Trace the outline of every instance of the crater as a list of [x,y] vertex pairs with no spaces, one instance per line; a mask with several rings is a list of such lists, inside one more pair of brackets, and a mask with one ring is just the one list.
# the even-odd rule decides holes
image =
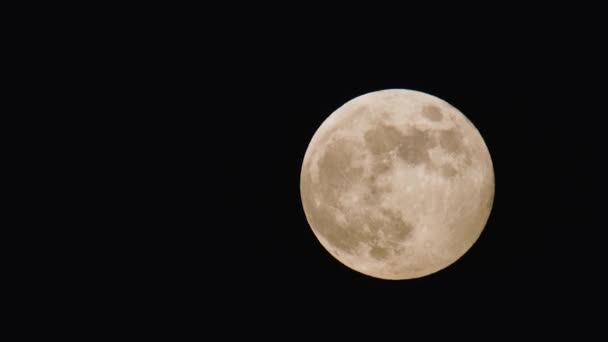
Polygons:
[[427,105],[423,107],[422,111],[422,115],[431,121],[435,121],[434,122],[442,120],[443,116],[443,115],[439,107],[431,105]]
[[364,180],[364,181],[367,186],[368,191],[365,192],[364,199],[365,203],[373,205],[379,204],[384,195],[392,190],[389,184],[383,185],[379,185],[377,182],[377,177],[374,173],[372,175]]
[[402,249],[401,242],[407,239],[411,234],[414,228],[412,224],[402,219],[400,214],[398,212],[386,209],[380,209],[382,216],[368,219],[373,235],[371,238],[374,242],[369,254],[374,258],[380,260],[387,258],[391,251],[396,254],[401,253]]
[[397,155],[403,160],[411,164],[417,164],[429,162],[430,158],[428,150],[433,147],[435,143],[431,136],[428,133],[414,128],[411,134],[402,136],[402,140],[398,147]]
[[[339,127],[334,127],[338,124],[333,125],[333,129],[330,129],[331,125],[328,129],[320,130],[315,131],[313,137],[316,141],[314,145],[317,149],[322,146],[324,146],[331,142],[331,140],[335,133],[336,129],[340,129],[345,130],[352,129],[355,118],[363,116],[369,111],[369,105],[360,105],[353,110],[349,115],[349,120],[343,120],[339,122]],[[318,127],[320,128],[324,126],[321,120]]]
[[335,210],[328,206],[325,205],[318,208],[310,208],[311,214],[309,218],[312,228],[325,239],[334,247],[346,252],[353,252],[362,240],[364,236],[361,233],[360,228],[353,224],[353,220],[349,217],[346,217],[346,220],[340,224],[336,221]]
[[339,214],[341,208],[334,207],[336,202],[325,201],[319,206],[313,205],[311,196],[303,196],[304,202],[309,222],[314,231],[324,238],[333,247],[345,252],[352,253],[362,244],[375,245],[376,249],[372,254],[377,258],[382,258],[402,251],[401,242],[409,238],[414,228],[412,224],[402,219],[399,212],[387,209],[380,209],[375,205],[368,205],[371,211],[363,208],[355,208],[341,218]]
[[372,171],[376,174],[382,174],[387,172],[391,169],[393,165],[392,161],[388,160],[378,160],[380,161],[375,161],[372,166]]
[[329,200],[335,200],[335,195],[336,191],[343,191],[351,184],[359,180],[363,173],[363,168],[359,167],[352,167],[352,162],[354,155],[353,150],[346,139],[342,139],[330,143],[326,148],[322,157],[318,162],[320,185],[320,190],[323,196]]
[[441,174],[442,176],[450,178],[455,176],[459,173],[458,172],[453,166],[449,165],[442,165],[440,169]]
[[381,209],[383,216],[383,222],[380,223],[381,228],[386,235],[389,241],[402,241],[408,238],[413,230],[413,225],[409,222],[404,220],[399,212],[391,210],[385,209]]
[[[386,155],[390,151],[396,150],[398,157],[411,164],[427,163],[430,159],[428,152],[436,143],[429,133],[412,127],[410,134],[403,134],[393,126],[385,125],[379,125],[367,131],[364,135],[366,145],[373,155],[378,156]],[[391,167],[384,161],[377,163],[374,167],[375,171],[384,172]]]
[[439,145],[444,149],[450,152],[454,153],[463,152],[463,139],[460,133],[452,129],[453,130],[445,130],[439,132]]
[[[307,220],[308,220],[311,227],[315,232],[324,238],[333,246],[345,251],[352,251],[358,242],[353,240],[350,236],[345,233],[353,229],[352,222],[349,217],[345,215],[344,220],[340,223],[338,223],[339,212],[331,206],[335,201],[333,193],[329,197],[323,193],[325,187],[321,184],[313,183],[310,173],[304,173],[302,180],[302,198]],[[315,203],[314,194],[320,193],[323,197],[318,206]]]
[[374,258],[374,259],[381,260],[385,259],[389,256],[389,252],[384,248],[381,247],[377,245],[373,245],[370,251],[370,256]]
[[400,142],[403,136],[394,126],[391,126],[382,124],[369,130],[364,134],[364,138],[367,146],[371,152],[375,155],[380,155],[388,152],[395,148]]

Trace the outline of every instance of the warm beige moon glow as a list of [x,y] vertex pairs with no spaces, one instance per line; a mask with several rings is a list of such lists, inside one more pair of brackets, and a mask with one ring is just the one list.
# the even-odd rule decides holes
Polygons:
[[438,271],[448,266],[464,255],[480,236],[490,214],[494,195],[494,175],[491,157],[482,137],[476,128],[460,111],[441,99],[421,92],[401,89],[389,89],[365,94],[348,102],[331,114],[321,125],[313,137],[306,151],[301,171],[300,188],[305,215],[315,235],[328,252],[349,268],[370,276],[385,279],[408,279],[422,277]]

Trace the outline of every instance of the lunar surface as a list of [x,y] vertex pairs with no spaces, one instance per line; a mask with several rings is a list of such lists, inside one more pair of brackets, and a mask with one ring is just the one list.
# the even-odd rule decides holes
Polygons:
[[457,109],[435,96],[411,90],[390,89],[369,93],[355,98],[333,112],[321,125],[312,138],[305,154],[301,171],[300,185],[301,197],[306,218],[314,233],[324,248],[340,262],[354,270],[373,277],[392,280],[418,278],[434,273],[452,264],[468,251],[478,238],[485,226],[492,207],[494,195],[494,173],[490,154],[481,135],[471,122]]

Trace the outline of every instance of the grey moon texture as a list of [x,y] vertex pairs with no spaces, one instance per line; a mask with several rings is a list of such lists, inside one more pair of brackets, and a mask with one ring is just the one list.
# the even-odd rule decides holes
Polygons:
[[300,192],[305,216],[317,239],[330,254],[349,268],[372,277],[395,280],[418,278],[434,273],[452,264],[467,252],[477,240],[486,225],[493,204],[495,184],[493,166],[488,148],[476,127],[457,109],[437,97],[417,91],[402,89],[389,89],[364,94],[349,101],[333,112],[320,126],[312,138],[305,153],[300,176]]

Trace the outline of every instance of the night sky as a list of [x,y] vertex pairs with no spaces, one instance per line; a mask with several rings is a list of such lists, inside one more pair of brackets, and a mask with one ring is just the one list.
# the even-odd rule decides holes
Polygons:
[[[586,10],[544,2],[484,2],[480,4],[403,2],[398,6],[344,4],[332,6],[285,2],[281,5],[205,4],[164,7],[148,5],[136,9],[130,18],[126,60],[130,76],[124,78],[133,102],[125,119],[131,133],[125,163],[126,202],[133,217],[124,236],[129,251],[125,258],[124,293],[127,298],[120,310],[128,336],[176,338],[197,336],[209,339],[214,334],[291,340],[298,337],[326,338],[325,332],[342,340],[366,334],[401,339],[448,337],[457,340],[510,341],[541,341],[563,336],[580,339],[593,325],[588,305],[595,300],[588,292],[596,251],[586,246],[599,236],[589,214],[593,210],[579,190],[592,186],[594,174],[586,171],[585,160],[592,153],[583,146],[591,141],[580,118],[590,112],[589,85],[583,79],[591,53],[586,47]],[[364,93],[389,88],[408,88],[441,97],[464,113],[482,133],[493,160],[496,182],[494,206],[485,229],[473,248],[452,266],[424,278],[406,281],[385,281],[362,275],[338,263],[317,241],[305,219],[299,192],[300,168],[307,145],[322,121],[343,103]]]

